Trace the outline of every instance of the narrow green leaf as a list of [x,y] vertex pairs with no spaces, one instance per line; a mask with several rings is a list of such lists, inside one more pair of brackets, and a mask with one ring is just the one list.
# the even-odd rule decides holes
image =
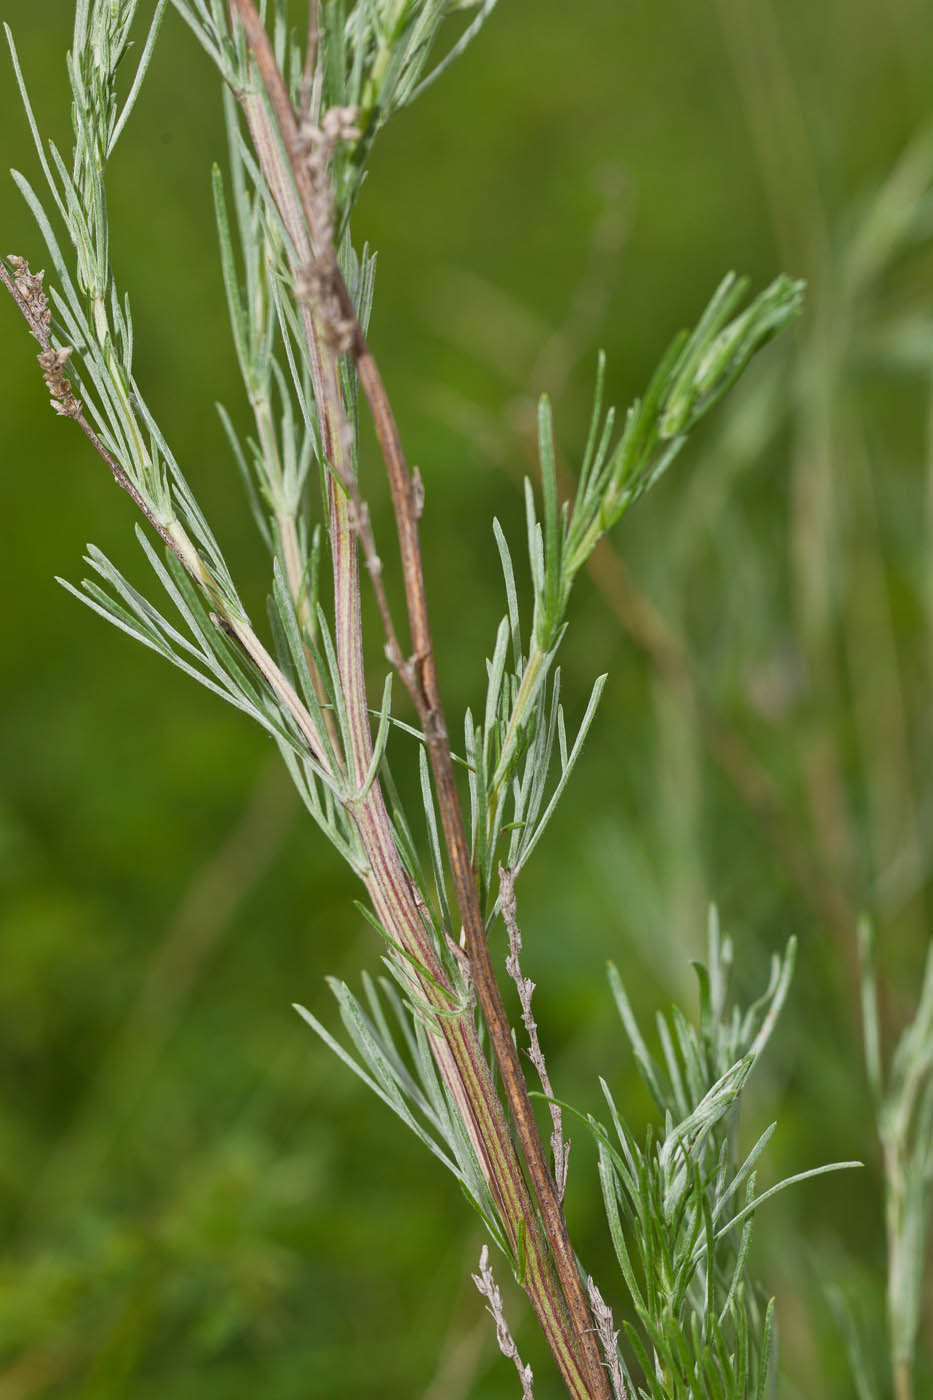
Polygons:
[[827,1173],[864,1167],[862,1162],[853,1160],[827,1164],[790,1176],[764,1192],[752,1202],[747,1205],[718,1230],[716,1236],[717,1240],[723,1237],[741,1221],[758,1208],[765,1201],[790,1186]]
[[771,1376],[774,1347],[773,1333],[774,1329],[774,1315],[775,1305],[773,1297],[769,1302],[766,1312],[761,1348],[758,1378],[754,1400],[768,1400],[768,1394]]

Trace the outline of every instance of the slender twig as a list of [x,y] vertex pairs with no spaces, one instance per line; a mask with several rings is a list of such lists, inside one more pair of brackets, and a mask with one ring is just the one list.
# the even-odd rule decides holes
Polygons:
[[534,1400],[532,1368],[523,1363],[505,1317],[501,1294],[489,1263],[489,1248],[483,1244],[479,1264],[479,1273],[472,1276],[477,1289],[487,1300],[488,1310],[495,1323],[498,1345],[503,1355],[514,1362],[522,1385],[522,1400]]
[[618,1352],[618,1331],[615,1327],[612,1311],[603,1298],[593,1278],[588,1276],[587,1283],[588,1292],[595,1321],[597,1334],[606,1360],[606,1364],[616,1400],[627,1400],[627,1391]]
[[564,1140],[562,1110],[555,1098],[545,1058],[541,1047],[532,1007],[532,997],[536,984],[522,973],[520,962],[522,947],[522,935],[517,920],[515,871],[499,866],[500,885],[499,908],[508,933],[509,951],[505,968],[515,984],[519,998],[523,1023],[529,1038],[528,1056],[536,1071],[543,1091],[547,1099],[552,1122],[551,1144],[555,1181],[561,1202],[565,1194],[571,1143]]

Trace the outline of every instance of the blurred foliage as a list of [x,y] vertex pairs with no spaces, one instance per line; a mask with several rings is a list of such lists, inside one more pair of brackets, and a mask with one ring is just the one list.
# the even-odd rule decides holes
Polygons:
[[[502,600],[491,515],[520,526],[519,476],[533,461],[535,395],[550,392],[568,456],[584,437],[598,343],[607,348],[609,400],[624,406],[727,269],[807,277],[809,307],[798,334],[771,348],[663,484],[620,529],[575,600],[565,665],[567,707],[581,710],[596,672],[610,671],[601,713],[561,812],[521,885],[525,964],[557,1094],[598,1112],[600,1072],[635,1126],[649,1113],[602,971],[612,956],[641,1018],[686,989],[713,896],[736,943],[738,980],[753,989],[790,931],[800,937],[797,978],[746,1125],[750,1144],[775,1116],[774,1179],[833,1158],[863,1157],[866,1171],[811,1183],[768,1204],[758,1225],[755,1270],[778,1295],[783,1396],[852,1396],[840,1299],[862,1323],[864,1361],[886,1395],[884,1196],[860,1041],[855,919],[865,909],[876,927],[882,1037],[889,1046],[914,1011],[929,936],[933,799],[930,370],[933,347],[933,28],[914,0],[838,3],[502,0],[484,35],[452,71],[386,132],[360,199],[355,230],[381,252],[372,337],[427,494],[424,529],[443,684],[453,713],[477,702]],[[51,576],[77,577],[86,538],[133,570],[132,514],[72,428],[49,413],[31,345],[12,305],[0,301],[3,678],[0,736],[0,1211],[6,1244],[0,1271],[0,1397],[309,1397],[500,1397],[516,1391],[469,1278],[481,1244],[453,1183],[303,1027],[289,1003],[332,1017],[324,974],[350,979],[377,957],[375,938],[352,907],[353,883],[303,818],[259,731],[74,606]],[[240,402],[210,208],[209,162],[224,155],[219,93],[207,61],[171,14],[147,86],[111,170],[115,262],[135,304],[138,374],[218,530],[252,610],[262,611],[262,559],[212,404]],[[64,62],[71,8],[9,1],[6,10],[44,128],[68,143]],[[613,1277],[593,1150],[578,1132],[570,1167],[570,1225],[597,1280]],[[34,173],[34,156],[8,67],[0,88],[5,163]],[[9,183],[0,202],[4,249],[39,259],[39,238]],[[558,1394],[539,1341],[514,1294],[505,1300],[522,1353],[540,1374],[539,1400]],[[933,1298],[926,1280],[915,1393],[933,1389]],[[388,526],[374,451],[371,497],[380,538]]]

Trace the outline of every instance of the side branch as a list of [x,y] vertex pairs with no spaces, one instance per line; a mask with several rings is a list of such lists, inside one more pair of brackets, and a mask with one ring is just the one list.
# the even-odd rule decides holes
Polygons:
[[24,258],[8,255],[15,276],[11,277],[0,259],[0,280],[9,292],[41,348],[38,358],[55,412],[76,422],[106,465],[117,485],[126,492],[153,529],[218,611],[210,613],[213,621],[228,635],[235,638],[290,715],[314,759],[326,773],[328,762],[326,751],[311,716],[292,687],[245,619],[229,615],[199,554],[176,520],[174,530],[158,518],[124,469],[111,454],[88,421],[64,371],[71,349],[54,347],[51,335],[51,311],[43,284],[44,272],[33,274]]
[[64,371],[71,350],[66,347],[57,350],[51,342],[51,312],[43,285],[44,272],[33,274],[26,259],[10,254],[7,259],[14,270],[14,278],[10,276],[4,264],[0,259],[0,278],[27,322],[30,331],[41,347],[38,359],[50,396],[52,407],[60,416],[71,418],[79,427],[106,465],[117,485],[128,494],[148,522],[185,567],[189,568],[189,562],[168,529],[154,514],[124,470],[111,455],[86,418],[80,401],[74,394]]
[[479,1273],[471,1275],[477,1289],[487,1300],[487,1309],[495,1324],[499,1349],[506,1358],[513,1361],[522,1385],[522,1400],[534,1400],[533,1383],[533,1374],[531,1366],[523,1363],[505,1317],[501,1294],[490,1265],[488,1247],[483,1244],[479,1264]]
[[520,1002],[522,1018],[529,1040],[527,1055],[535,1069],[543,1092],[547,1098],[552,1124],[551,1144],[555,1181],[561,1203],[565,1194],[571,1143],[564,1140],[562,1110],[556,1100],[541,1045],[532,1006],[532,999],[535,983],[523,974],[521,969],[522,935],[518,924],[515,891],[515,872],[500,865],[500,908],[508,935],[509,951],[505,968],[515,984]]

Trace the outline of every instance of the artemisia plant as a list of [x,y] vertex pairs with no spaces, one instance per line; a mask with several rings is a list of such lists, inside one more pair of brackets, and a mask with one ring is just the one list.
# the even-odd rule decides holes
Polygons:
[[[422,500],[432,481],[409,470],[385,383],[366,339],[375,268],[371,252],[354,244],[350,225],[359,184],[382,127],[440,74],[480,29],[495,0],[312,0],[295,32],[284,0],[173,0],[221,79],[229,146],[229,177],[213,174],[220,252],[233,336],[256,435],[241,443],[226,413],[222,421],[272,561],[269,635],[248,615],[207,519],[134,374],[132,312],[111,271],[105,179],[108,162],[142,85],[167,3],[159,0],[126,95],[118,97],[117,68],[128,53],[138,0],[78,0],[69,66],[75,145],[69,161],[40,137],[11,38],[13,61],[51,202],[14,176],[42,231],[51,267],[48,281],[21,256],[8,258],[0,274],[40,345],[39,359],[54,410],[75,423],[144,517],[139,544],[174,613],[172,620],[93,547],[86,558],[94,576],[71,593],[263,725],[277,745],[312,818],[361,881],[392,979],[366,983],[366,1007],[342,984],[334,988],[355,1059],[306,1011],[303,1015],[454,1174],[530,1301],[568,1394],[578,1400],[626,1396],[764,1396],[773,1370],[770,1318],[745,1276],[756,1158],[735,1161],[734,1113],[740,1092],[786,990],[789,962],[777,962],[768,998],[742,1020],[724,1016],[724,951],[713,938],[701,1036],[667,1042],[667,1077],[652,1065],[616,984],[625,1027],[665,1118],[663,1134],[638,1148],[610,1100],[613,1134],[593,1121],[612,1239],[625,1281],[634,1379],[617,1347],[611,1311],[577,1259],[563,1212],[568,1149],[521,969],[515,883],[543,835],[595,716],[601,679],[573,738],[566,733],[557,663],[573,582],[599,539],[674,461],[695,425],[730,387],[756,351],[798,313],[802,287],[782,276],[744,308],[745,283],[727,276],[692,331],[676,336],[644,393],[619,422],[603,408],[605,366],[600,360],[593,414],[572,501],[559,501],[550,406],[539,404],[540,495],[525,487],[531,609],[521,609],[510,545],[496,524],[507,608],[491,649],[484,714],[465,716],[459,761],[442,696],[419,541]],[[388,478],[402,569],[405,621],[385,585],[358,455],[358,413],[370,414]],[[496,921],[503,920],[533,1066],[550,1109],[551,1152],[544,1145],[489,942]],[[365,683],[361,589],[374,591],[390,673],[375,705]],[[486,1251],[476,1277],[528,1396],[533,1380],[510,1338]],[[401,810],[391,765],[416,763],[424,806],[413,821]],[[393,711],[393,677],[409,698],[401,719]]]

